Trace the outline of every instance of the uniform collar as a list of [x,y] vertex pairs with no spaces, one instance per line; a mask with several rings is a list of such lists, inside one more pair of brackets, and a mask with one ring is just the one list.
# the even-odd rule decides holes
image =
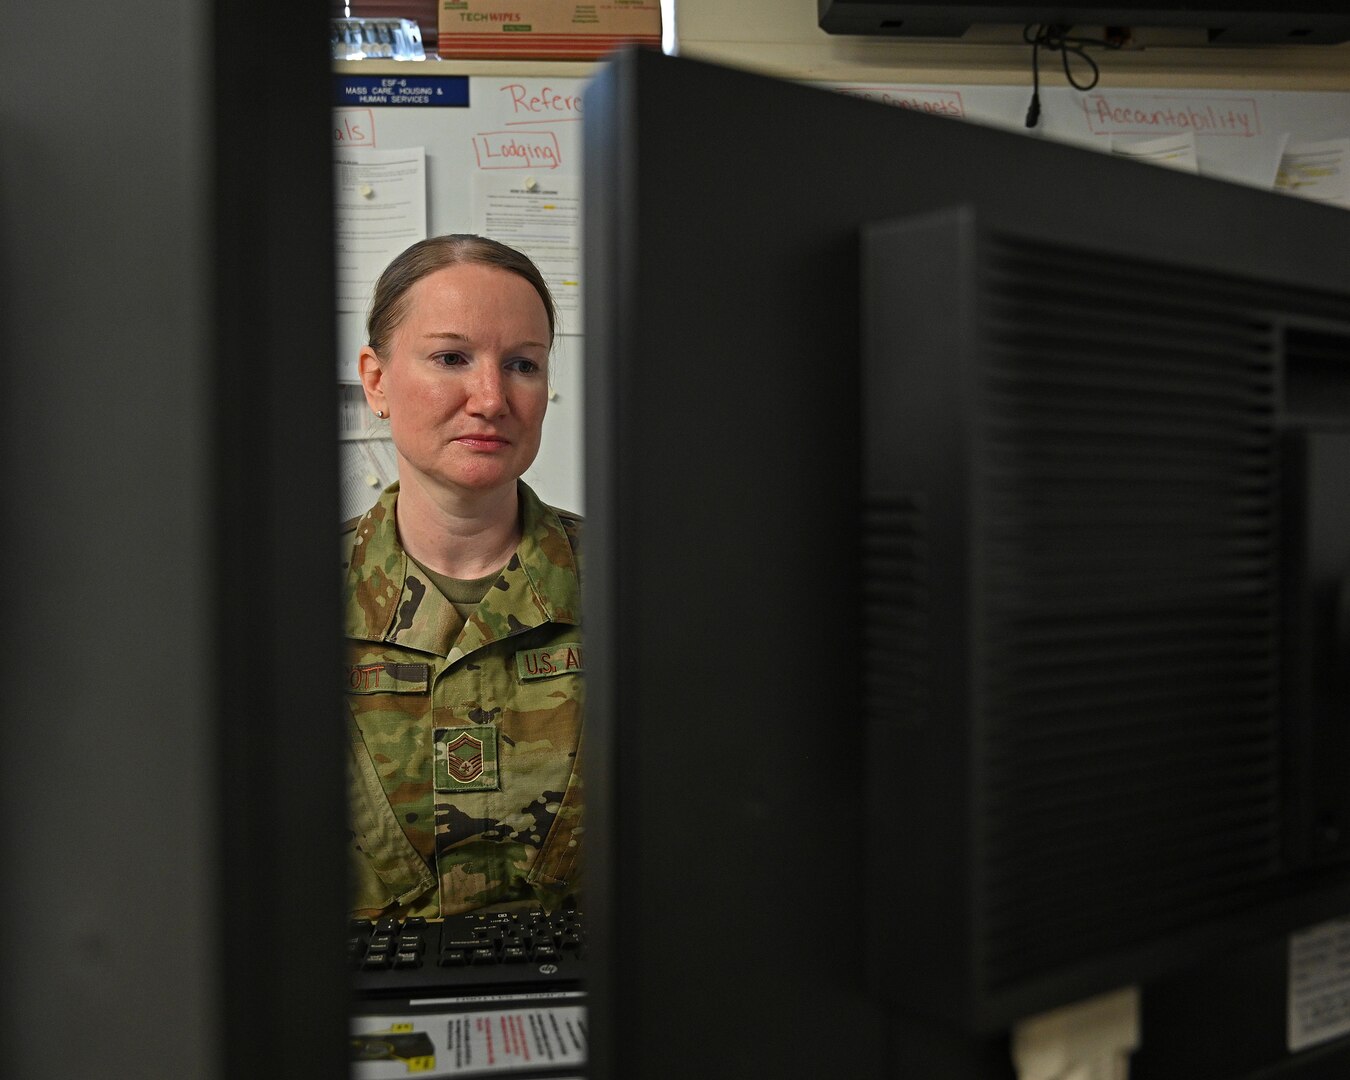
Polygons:
[[398,483],[393,484],[357,523],[345,586],[345,633],[348,638],[385,642],[442,656],[452,662],[486,645],[544,623],[580,624],[580,592],[576,558],[569,538],[557,513],[542,503],[527,484],[518,482],[523,531],[519,547],[467,623],[407,556],[398,540],[395,518]]

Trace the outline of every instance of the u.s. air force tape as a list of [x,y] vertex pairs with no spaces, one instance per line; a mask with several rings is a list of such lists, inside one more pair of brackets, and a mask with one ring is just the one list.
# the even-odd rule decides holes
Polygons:
[[582,646],[580,642],[567,642],[547,648],[520,651],[515,654],[515,658],[518,678],[523,681],[547,678],[560,675],[579,673],[583,671]]
[[451,793],[498,790],[500,782],[498,759],[498,732],[496,726],[471,724],[464,726],[434,729],[435,791]]

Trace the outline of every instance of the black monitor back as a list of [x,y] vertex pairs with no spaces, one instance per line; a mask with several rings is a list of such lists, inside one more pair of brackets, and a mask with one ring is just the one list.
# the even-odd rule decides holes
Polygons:
[[[967,1034],[991,1033],[1016,1016],[1188,962],[1223,943],[1203,934],[1108,957],[1075,956],[1047,977],[989,994],[960,951],[951,957],[954,987],[925,1002],[932,978],[904,952],[928,931],[904,912],[936,862],[906,861],[915,834],[931,837],[927,859],[962,859],[963,820],[920,820],[866,794],[867,776],[886,772],[867,734],[862,604],[861,235],[865,225],[962,206],[992,209],[1027,233],[1105,237],[1123,258],[1202,251],[1208,263],[1277,279],[1287,291],[1350,296],[1347,217],[1322,207],[708,65],[638,52],[621,55],[588,89],[586,147],[588,614],[591,731],[593,912],[600,927],[594,977],[597,1076],[890,1076],[905,1060],[938,1061]],[[1350,895],[1339,882],[1261,925],[1263,935],[1350,909]],[[1007,1061],[975,1040],[963,1076],[995,1076]],[[933,763],[896,761],[896,781]],[[898,1017],[909,1027],[905,1039],[890,1038]]]

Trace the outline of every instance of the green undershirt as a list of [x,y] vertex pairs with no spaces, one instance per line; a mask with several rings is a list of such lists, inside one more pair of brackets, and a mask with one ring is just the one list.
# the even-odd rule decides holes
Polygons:
[[466,621],[486,595],[493,584],[500,576],[501,571],[497,570],[486,576],[470,580],[454,578],[431,570],[409,556],[410,561],[418,567]]

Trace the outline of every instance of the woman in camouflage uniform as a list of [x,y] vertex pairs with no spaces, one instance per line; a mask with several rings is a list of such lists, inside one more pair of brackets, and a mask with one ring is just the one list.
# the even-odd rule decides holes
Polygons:
[[554,306],[540,273],[522,253],[478,236],[447,236],[419,242],[392,262],[377,283],[359,366],[366,399],[376,415],[389,420],[400,478],[363,517],[344,528],[346,654],[342,673],[349,717],[355,914],[448,915],[469,910],[554,902],[577,887],[580,832],[581,649],[576,518],[549,508],[519,479],[537,454],[548,395],[548,362],[555,326]]

